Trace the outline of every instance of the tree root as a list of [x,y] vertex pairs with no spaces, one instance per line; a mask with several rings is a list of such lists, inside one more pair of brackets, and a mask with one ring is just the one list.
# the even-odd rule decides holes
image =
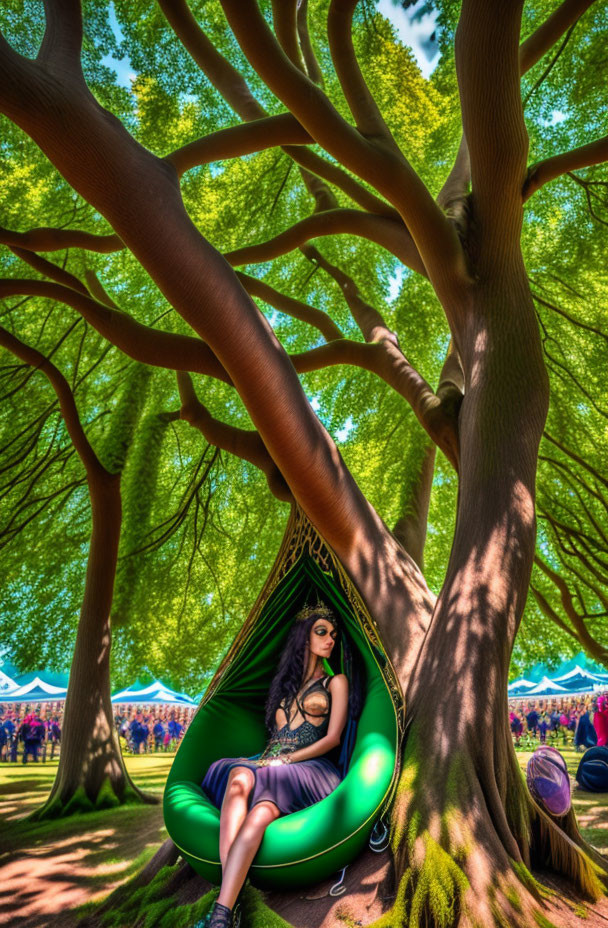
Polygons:
[[158,804],[161,800],[152,794],[141,791],[128,783],[121,794],[117,791],[108,775],[103,781],[94,800],[90,798],[84,784],[80,784],[69,796],[63,798],[60,791],[54,791],[40,808],[33,811],[28,817],[28,821],[39,821],[113,808],[127,804]]
[[[550,924],[543,910],[554,894],[533,877],[527,864],[548,869],[567,878],[586,899],[596,901],[603,895],[606,866],[587,848],[578,831],[574,815],[555,821],[533,802],[518,769],[504,792],[500,823],[494,824],[492,803],[499,794],[495,784],[482,785],[481,776],[486,774],[487,767],[477,769],[468,754],[451,751],[442,767],[429,761],[414,725],[409,734],[391,816],[391,840],[398,886],[393,907],[368,928],[398,928],[477,926],[503,928],[527,928]],[[511,834],[509,848],[503,842],[506,822]]]

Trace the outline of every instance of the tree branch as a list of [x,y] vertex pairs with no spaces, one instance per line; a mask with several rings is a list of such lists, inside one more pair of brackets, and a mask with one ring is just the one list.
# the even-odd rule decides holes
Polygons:
[[308,0],[299,0],[297,12],[297,28],[299,41],[308,77],[316,84],[323,88],[324,85],[323,76],[311,42],[308,26]]
[[237,276],[247,291],[252,296],[257,297],[281,312],[314,326],[329,341],[336,339],[343,338],[343,333],[331,319],[328,314],[303,302],[279,292],[261,280],[238,271]]
[[185,372],[177,372],[177,380],[181,401],[180,417],[199,430],[206,440],[217,447],[250,462],[260,469],[266,476],[271,492],[281,501],[293,502],[293,497],[277,466],[270,456],[258,432],[254,430],[246,430],[231,426],[213,417],[197,397],[190,375]]
[[346,234],[359,235],[377,243],[399,258],[407,266],[424,275],[426,271],[419,261],[419,257],[407,232],[401,224],[386,218],[357,210],[342,208],[313,214],[266,242],[238,249],[225,255],[226,259],[234,266],[267,261],[284,254],[302,245],[310,239],[325,235]]
[[471,168],[471,177],[476,219],[483,231],[481,238],[483,249],[480,268],[483,274],[484,260],[493,263],[497,256],[519,253],[522,215],[520,193],[525,176],[528,141],[521,102],[519,60],[519,37],[523,0],[490,6],[483,0],[464,0],[455,40],[456,65],[460,94],[464,135],[468,146]]
[[62,302],[72,307],[104,337],[113,345],[135,360],[158,367],[186,370],[210,375],[231,385],[232,381],[209,347],[198,338],[155,330],[138,322],[128,315],[79,292],[67,287],[45,281],[25,279],[2,279],[0,283],[0,298],[20,294],[44,297]]
[[79,0],[43,0],[46,19],[45,31],[39,52],[36,60],[48,73],[60,76],[69,76],[70,80],[76,80],[86,87],[81,66],[81,51],[83,35],[82,12]]
[[23,232],[16,232],[0,227],[0,243],[13,247],[39,252],[55,251],[73,247],[86,249],[97,253],[108,254],[122,250],[125,246],[116,234],[102,235],[76,230],[43,227]]
[[0,344],[27,364],[41,371],[47,378],[51,384],[58,398],[60,407],[65,424],[73,444],[85,468],[88,479],[110,476],[100,462],[92,448],[81,424],[73,394],[66,379],[54,364],[38,351],[22,342],[4,328],[0,328]]
[[396,154],[398,158],[403,158],[402,153],[395,141],[362,75],[355,53],[352,40],[352,20],[354,9],[359,0],[331,0],[328,16],[328,35],[330,51],[336,73],[359,132],[366,138],[380,141]]
[[254,0],[221,0],[228,20],[243,51],[259,75],[319,144],[351,171],[381,192],[398,210],[409,230],[440,299],[450,306],[454,300],[454,287],[460,287],[467,279],[466,265],[458,237],[418,176],[404,158],[381,143],[377,145],[362,137],[358,130],[345,121],[322,91],[289,61],[278,44]]
[[596,0],[564,0],[556,10],[520,45],[519,56],[520,74],[524,74],[536,64],[556,43],[592,4]]
[[273,24],[277,39],[283,50],[292,63],[301,70],[305,70],[298,40],[297,17],[297,0],[272,0]]
[[312,141],[310,136],[288,112],[274,116],[267,116],[234,126],[219,130],[190,143],[167,155],[164,160],[173,166],[180,177],[188,170],[196,166],[265,150],[276,146],[295,145],[304,145]]
[[68,272],[49,261],[37,255],[35,252],[24,249],[14,247],[10,247],[11,252],[37,271],[64,286],[69,287],[85,295],[89,295],[87,289],[81,281],[74,275]]
[[522,202],[526,202],[542,186],[556,178],[571,171],[608,161],[608,134],[590,143],[540,161],[530,167],[522,191]]

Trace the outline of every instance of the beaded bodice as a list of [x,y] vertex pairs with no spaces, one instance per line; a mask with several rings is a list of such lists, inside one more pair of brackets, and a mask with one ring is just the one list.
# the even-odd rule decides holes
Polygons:
[[[293,751],[312,744],[327,734],[331,705],[331,694],[328,689],[329,675],[315,680],[305,685],[303,689],[295,696],[296,712],[292,715],[292,706],[286,706],[283,701],[279,707],[284,711],[288,721],[280,728],[276,723],[273,729],[265,752],[273,753],[283,751]],[[292,728],[290,725],[300,714],[304,721]],[[310,718],[322,721],[311,722]]]

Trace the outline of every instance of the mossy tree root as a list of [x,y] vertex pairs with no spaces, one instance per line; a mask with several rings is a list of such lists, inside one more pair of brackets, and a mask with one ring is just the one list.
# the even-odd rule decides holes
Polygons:
[[[550,924],[543,910],[553,894],[530,873],[530,866],[546,868],[568,879],[576,892],[593,901],[603,895],[605,871],[585,849],[573,815],[562,822],[554,821],[531,800],[519,768],[504,779],[500,787],[487,781],[489,766],[466,751],[449,750],[442,762],[432,744],[424,742],[415,723],[410,729],[403,756],[403,763],[391,815],[391,835],[397,890],[392,908],[368,928],[383,928],[432,926],[436,928],[479,928],[536,928],[540,924]],[[495,816],[496,795],[502,798],[501,808]]]

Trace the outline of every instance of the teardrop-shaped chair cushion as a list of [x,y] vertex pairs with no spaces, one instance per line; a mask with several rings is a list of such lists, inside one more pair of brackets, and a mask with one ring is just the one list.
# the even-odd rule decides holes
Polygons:
[[254,755],[263,749],[268,737],[264,723],[264,707],[269,686],[290,625],[300,606],[319,595],[340,617],[365,667],[365,702],[357,727],[353,753],[345,778],[327,798],[305,809],[276,819],[268,828],[250,870],[251,879],[260,886],[281,888],[308,884],[327,878],[350,862],[365,844],[384,805],[388,802],[398,771],[400,732],[403,705],[398,684],[369,617],[363,620],[359,595],[341,571],[323,569],[309,550],[302,553],[255,609],[217,674],[181,744],[169,775],[164,796],[165,825],[172,839],[195,870],[213,882],[220,882],[219,843],[219,812],[200,787],[208,766],[217,758]]

